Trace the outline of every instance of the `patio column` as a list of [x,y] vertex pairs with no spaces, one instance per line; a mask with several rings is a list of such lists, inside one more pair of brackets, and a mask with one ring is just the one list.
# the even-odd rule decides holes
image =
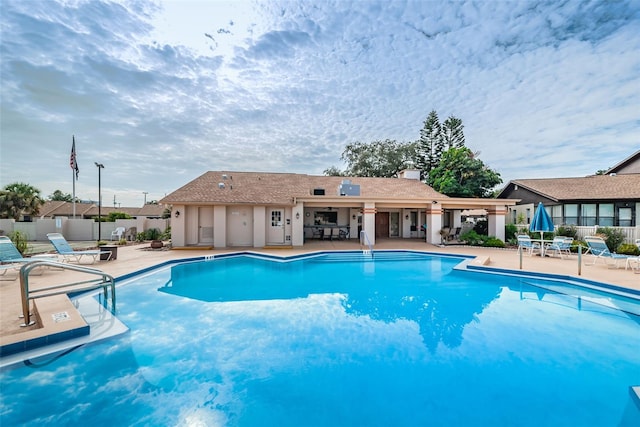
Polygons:
[[442,242],[440,231],[442,228],[442,220],[443,212],[442,205],[436,202],[435,202],[427,206],[427,225],[426,242],[436,245],[440,245]]
[[503,241],[505,240],[505,225],[507,210],[505,206],[497,206],[492,208],[487,209],[488,231],[488,236],[494,236],[498,238]]
[[[363,229],[366,233],[368,238],[371,245],[375,245],[375,217],[377,210],[374,203],[365,203],[363,211]],[[367,244],[367,242],[364,243]]]
[[214,208],[214,248],[221,248],[226,247],[226,231],[227,233],[226,225],[227,217],[226,205],[215,205]]

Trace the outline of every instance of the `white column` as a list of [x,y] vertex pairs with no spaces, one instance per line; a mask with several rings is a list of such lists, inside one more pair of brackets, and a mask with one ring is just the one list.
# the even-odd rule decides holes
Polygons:
[[257,248],[263,248],[266,244],[266,206],[254,206],[253,211],[253,246]]
[[363,229],[366,233],[368,238],[371,245],[375,245],[375,215],[377,211],[375,207],[375,203],[365,203],[363,211]]
[[496,207],[487,210],[488,228],[488,235],[496,237],[503,241],[505,240],[505,225],[507,210],[504,206]]
[[292,209],[292,215],[291,238],[291,245],[296,246],[302,246],[304,243],[304,208],[303,203],[297,203]]
[[223,248],[227,246],[226,237],[226,227],[227,207],[224,205],[215,205],[214,208],[214,248]]
[[435,245],[439,245],[443,242],[440,234],[442,227],[442,222],[443,210],[440,203],[434,203],[427,207],[427,233],[426,240],[427,242]]

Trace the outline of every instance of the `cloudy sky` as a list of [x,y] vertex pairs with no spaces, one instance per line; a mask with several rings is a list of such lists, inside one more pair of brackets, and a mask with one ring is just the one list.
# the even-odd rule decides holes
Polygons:
[[1,51],[0,187],[17,181],[35,185],[46,197],[57,189],[72,194],[72,172],[68,164],[73,134],[80,168],[75,194],[82,199],[98,199],[96,162],[104,164],[101,179],[104,205],[141,206],[144,199],[157,200],[208,170],[268,171],[319,174],[331,165],[344,168],[339,158],[346,144],[384,139],[415,141],[430,110],[436,110],[442,122],[451,114],[463,120],[467,147],[479,152],[482,162],[501,174],[504,183],[519,178],[582,176],[613,166],[640,148],[640,1],[416,1],[374,0],[109,2],[89,1],[0,0]]

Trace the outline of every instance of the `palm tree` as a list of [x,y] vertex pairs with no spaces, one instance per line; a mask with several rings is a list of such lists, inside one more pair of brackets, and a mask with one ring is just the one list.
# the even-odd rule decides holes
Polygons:
[[40,190],[30,185],[23,183],[13,183],[4,187],[0,194],[0,217],[5,218],[12,218],[17,221],[19,220],[21,215],[38,215],[40,207],[44,204],[44,200],[42,199]]

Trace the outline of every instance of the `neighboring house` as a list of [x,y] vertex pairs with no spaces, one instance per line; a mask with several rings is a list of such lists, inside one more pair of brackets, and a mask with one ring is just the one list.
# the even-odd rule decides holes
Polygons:
[[508,223],[518,223],[518,217],[523,218],[528,225],[537,205],[541,201],[557,225],[572,225],[582,227],[604,226],[627,227],[640,227],[640,150],[622,162],[608,170],[606,174],[583,177],[563,178],[529,179],[513,180],[498,194],[498,198],[515,199],[520,200],[515,207],[509,209]]
[[[331,238],[359,239],[363,230],[366,234],[366,240],[372,244],[379,238],[426,238],[427,242],[440,243],[440,231],[444,226],[459,227],[462,209],[486,209],[490,235],[504,239],[504,224],[508,206],[515,205],[515,200],[450,198],[437,192],[419,180],[419,170],[401,171],[399,178],[342,177],[279,173],[212,171],[204,174],[163,198],[159,203],[172,206],[172,243],[173,247],[198,246],[235,247],[303,246],[305,239],[321,237],[336,227],[341,232]],[[427,226],[427,235],[420,231],[423,223]]]
[[[108,216],[110,212],[119,212],[127,214],[133,218],[146,218],[150,219],[161,218],[165,208],[157,204],[147,204],[140,208],[126,207],[101,206],[100,211],[101,216]],[[62,217],[73,218],[73,203],[61,201],[46,201],[39,211],[38,218],[51,218]],[[76,203],[75,208],[76,218],[85,219],[90,219],[98,216],[99,210],[98,206],[93,203]]]

